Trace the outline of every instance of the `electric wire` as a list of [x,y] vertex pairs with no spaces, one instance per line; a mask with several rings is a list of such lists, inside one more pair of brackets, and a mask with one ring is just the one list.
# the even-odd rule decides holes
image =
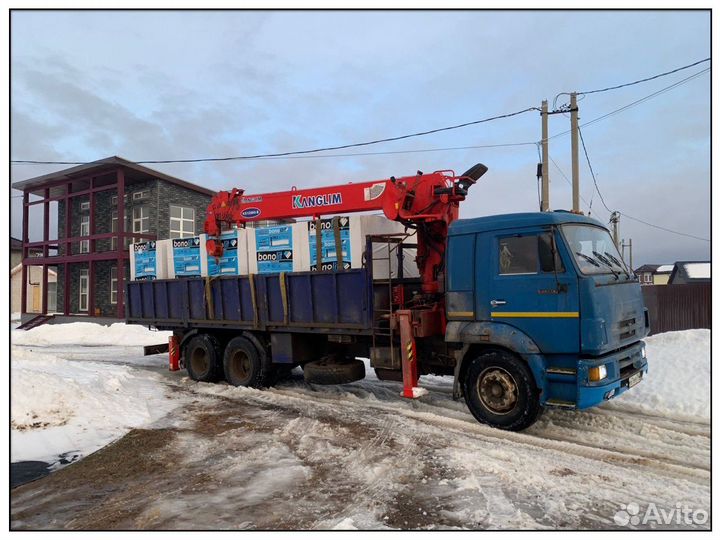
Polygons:
[[[690,234],[681,232],[648,222],[632,216],[618,210],[618,214],[627,218],[652,227],[678,235],[708,242],[711,240]],[[587,162],[595,187],[605,209],[612,214],[612,212],[607,205],[599,188],[597,181],[582,134],[582,130],[578,128],[579,135]]]
[[[711,68],[707,68],[675,83],[643,97],[619,108],[604,114],[589,121],[579,125],[579,127],[587,127],[605,119],[625,111],[631,108],[671,90],[687,83],[703,74],[708,72]],[[570,129],[569,129],[562,132],[549,136],[548,141],[571,133]]]
[[[265,158],[276,158],[318,153],[328,151],[367,146],[412,138],[471,126],[516,116],[532,111],[539,111],[539,107],[529,107],[522,110],[446,127],[392,137],[351,144],[339,145],[307,150],[293,151],[276,153],[226,157],[167,160],[146,160],[134,161],[139,164],[160,164],[183,163],[211,162],[245,160]],[[11,163],[38,164],[79,165],[93,163],[91,162],[48,161],[26,160],[11,160]]]
[[[576,92],[576,95],[583,97],[590,94],[601,93],[631,86],[654,80],[694,67],[705,62],[708,62],[712,59],[709,57],[704,59],[652,76],[630,82],[617,85],[598,89]],[[571,94],[568,92],[561,92],[555,96],[553,103],[553,107],[555,110],[558,97]]]
[[598,194],[603,205],[608,212],[613,213],[607,205],[601,192],[598,185],[595,173],[592,166],[580,127],[578,127],[578,131],[580,139],[586,159],[593,181],[595,188]]

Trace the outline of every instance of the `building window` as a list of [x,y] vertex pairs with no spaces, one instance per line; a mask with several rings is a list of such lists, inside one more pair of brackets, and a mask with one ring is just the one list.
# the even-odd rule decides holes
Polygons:
[[[113,210],[111,217],[111,232],[116,233],[118,229],[118,212]],[[111,237],[111,250],[114,251],[117,249],[117,237]]]
[[141,191],[133,193],[133,200],[142,200],[148,198],[150,194],[149,190],[143,190],[145,191]]
[[110,272],[110,304],[117,304],[117,283],[118,285],[117,276],[117,267],[113,266]]
[[[88,215],[81,216],[80,229],[80,237],[89,236],[89,228],[90,216]],[[80,240],[80,253],[89,253],[89,240]]]
[[652,274],[648,273],[645,273],[644,276],[644,282],[647,283],[652,283]]
[[79,311],[84,312],[88,312],[88,300],[89,278],[88,269],[81,269],[79,277]]
[[195,210],[192,208],[170,205],[170,238],[180,238],[191,237],[195,235]]
[[[118,196],[116,195],[111,197],[111,204],[113,205],[117,205],[118,200]],[[128,197],[126,193],[124,196],[124,202],[127,203],[128,199]]]
[[80,203],[80,210],[82,211],[86,211],[90,209],[90,203],[89,201],[85,201]]
[[[145,233],[149,232],[149,211],[147,206],[138,206],[133,208],[133,233]],[[141,238],[133,238],[133,243],[134,243],[144,240]]]

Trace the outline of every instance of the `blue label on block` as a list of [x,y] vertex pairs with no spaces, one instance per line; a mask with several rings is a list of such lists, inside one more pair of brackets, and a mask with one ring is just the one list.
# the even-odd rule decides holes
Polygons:
[[270,273],[291,272],[293,269],[293,249],[292,226],[288,225],[258,228],[255,231],[255,241],[257,265],[259,273]]
[[199,277],[201,273],[200,237],[191,237],[193,238],[172,239],[173,259],[173,264],[176,277],[183,276],[188,276]]
[[135,280],[154,280],[157,276],[157,268],[156,241],[148,241],[133,244],[133,248],[135,260]]
[[[321,262],[319,270],[338,270],[338,250],[342,250],[342,269],[346,270],[351,268],[350,232],[349,227],[350,221],[348,217],[338,217],[338,224],[340,240],[340,245],[336,247],[335,232],[333,226],[333,219],[325,219],[319,220],[321,231]],[[310,260],[310,270],[314,271],[318,270],[317,250],[317,242],[316,238],[317,230],[315,221],[308,221],[309,244]]]
[[210,276],[225,275],[236,275],[239,273],[238,252],[238,238],[236,230],[222,234],[219,239],[222,243],[223,249],[223,253],[221,257],[217,258],[212,256],[208,256],[208,273]]

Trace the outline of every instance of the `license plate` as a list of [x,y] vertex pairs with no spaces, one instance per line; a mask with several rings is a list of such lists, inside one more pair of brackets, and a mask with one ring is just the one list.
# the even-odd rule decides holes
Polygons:
[[642,372],[639,372],[629,377],[628,382],[628,388],[631,388],[640,382],[642,378]]

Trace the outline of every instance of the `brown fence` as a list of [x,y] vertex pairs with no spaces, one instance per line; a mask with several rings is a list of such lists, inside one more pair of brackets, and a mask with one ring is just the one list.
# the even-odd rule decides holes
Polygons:
[[650,285],[642,287],[645,304],[649,311],[651,334],[655,334],[670,331],[700,328],[711,328],[711,283]]

